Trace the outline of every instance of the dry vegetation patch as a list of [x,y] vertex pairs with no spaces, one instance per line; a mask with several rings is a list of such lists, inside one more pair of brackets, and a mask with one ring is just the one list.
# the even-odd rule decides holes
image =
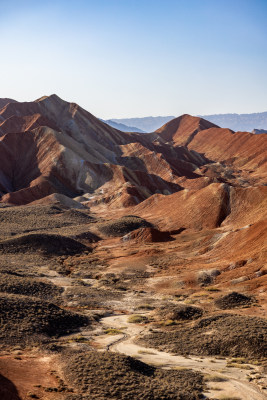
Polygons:
[[152,367],[142,362],[131,357],[120,354],[116,354],[109,352],[101,352],[92,351],[85,353],[77,353],[70,356],[65,355],[65,374],[68,380],[73,383],[84,398],[117,400],[121,399],[142,400],[196,400],[202,398],[201,393],[203,386],[203,379],[201,374],[190,370],[177,371],[173,370],[166,371]]
[[242,357],[262,358],[267,356],[267,350],[266,346],[267,340],[267,321],[263,319],[232,314],[222,314],[201,319],[193,324],[185,327],[176,326],[167,331],[157,331],[150,334],[139,340],[139,343],[148,347],[157,348],[161,350],[186,355],[186,354],[205,355],[216,355]]
[[114,221],[111,221],[104,224],[98,226],[98,229],[105,234],[109,236],[122,236],[130,232],[139,228],[142,228],[153,227],[152,224],[151,224],[144,219],[140,217],[129,215],[130,216],[125,216],[121,218]]
[[28,277],[22,276],[17,276],[13,274],[4,273],[0,273],[0,292],[3,292],[38,297],[42,299],[53,299],[58,298],[63,291],[63,289],[51,283],[42,281]]
[[85,307],[95,309],[104,307],[104,306],[108,309],[112,309],[112,304],[108,303],[113,300],[119,300],[123,297],[123,293],[111,290],[106,290],[99,288],[94,288],[84,285],[86,286],[75,286],[68,288],[66,292],[65,291],[65,296],[68,301],[74,301],[80,305],[78,306]]
[[90,248],[75,240],[61,235],[41,234],[30,234],[24,235],[10,239],[5,240],[0,243],[0,252],[5,253],[11,253],[40,252],[45,255],[70,255],[82,253],[82,252],[91,250]]
[[128,322],[131,323],[135,323],[137,324],[141,323],[145,323],[149,320],[148,319],[146,316],[137,314],[133,314],[135,315],[131,315],[128,319]]
[[60,308],[54,304],[36,298],[32,298],[27,296],[6,294],[0,293],[0,318],[1,324],[0,339],[2,343],[14,345],[18,343],[25,344],[33,342],[38,336],[45,337],[60,336],[75,331],[80,327],[90,323],[89,318],[84,316],[67,311]]
[[159,319],[164,320],[182,321],[187,320],[191,320],[199,318],[203,315],[203,310],[199,307],[192,306],[184,304],[177,304],[169,303],[161,307],[156,311],[156,315]]
[[55,205],[38,205],[32,206],[28,205],[26,206],[21,206],[0,208],[0,240],[8,239],[30,233],[37,233],[41,234],[46,233],[54,233],[59,235],[68,236],[75,239],[94,242],[100,239],[88,230],[91,223],[95,222],[94,218],[93,218],[88,210],[80,211],[72,209],[67,209],[63,207]]
[[215,300],[215,304],[218,308],[223,309],[228,309],[237,308],[243,306],[251,306],[254,301],[252,297],[236,292],[232,292],[219,298]]

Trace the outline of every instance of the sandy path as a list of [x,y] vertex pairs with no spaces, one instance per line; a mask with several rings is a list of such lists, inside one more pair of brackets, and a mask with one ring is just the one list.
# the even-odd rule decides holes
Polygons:
[[248,381],[248,376],[252,373],[259,372],[259,367],[250,365],[251,370],[236,368],[230,368],[226,366],[228,359],[217,359],[213,357],[197,357],[193,356],[187,357],[179,356],[149,348],[142,347],[133,342],[141,334],[147,332],[147,328],[141,325],[129,323],[127,322],[129,315],[116,315],[102,318],[101,322],[105,328],[110,327],[118,329],[123,329],[123,334],[115,337],[113,341],[109,341],[106,349],[132,356],[146,363],[164,368],[188,368],[199,371],[206,374],[219,376],[226,380],[222,382],[207,382],[209,389],[204,393],[207,398],[233,397],[237,397],[243,400],[266,400],[267,396],[267,390],[262,390],[255,384]]

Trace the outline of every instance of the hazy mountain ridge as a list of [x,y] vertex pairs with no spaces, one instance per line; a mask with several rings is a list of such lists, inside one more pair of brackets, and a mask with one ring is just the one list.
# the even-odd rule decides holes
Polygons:
[[257,134],[267,134],[267,130],[263,129],[254,129],[252,132],[252,133]]
[[[255,129],[267,129],[267,112],[261,112],[263,113],[240,114],[221,114],[203,115],[199,115],[200,118],[203,118],[223,128],[227,128],[231,129],[235,131],[242,131],[251,132]],[[160,116],[158,117],[129,118],[123,119],[112,119],[109,121],[114,121],[118,123],[122,123],[126,125],[132,124],[143,131],[147,132],[151,132],[157,130],[164,124],[175,118],[174,116],[170,116],[162,117]]]
[[136,127],[132,126],[124,125],[126,124],[116,122],[112,120],[101,120],[110,126],[116,129],[120,130],[124,132],[132,132],[145,133],[144,131]]
[[246,131],[251,132],[255,129],[267,129],[267,112],[260,112],[262,113],[240,114],[224,114],[206,115],[200,116],[218,125],[223,128],[227,128],[231,129],[235,131]]
[[154,131],[166,123],[175,118],[175,116],[159,116],[155,117],[149,116],[150,117],[131,118],[127,118],[119,119],[113,118],[109,120],[117,123],[121,123],[128,126],[134,126],[143,131],[144,132],[152,132]]

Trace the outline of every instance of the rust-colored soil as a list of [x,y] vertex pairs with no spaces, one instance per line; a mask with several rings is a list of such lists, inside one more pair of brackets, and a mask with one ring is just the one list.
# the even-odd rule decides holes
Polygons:
[[[59,375],[57,363],[55,357],[38,355],[29,353],[20,355],[20,351],[14,351],[13,354],[0,356],[0,390],[1,400],[27,400],[33,398],[45,400],[63,400],[64,396],[62,393],[53,391],[54,392],[48,392],[49,388],[59,388],[59,378],[55,378]],[[33,397],[34,394],[37,397]]]

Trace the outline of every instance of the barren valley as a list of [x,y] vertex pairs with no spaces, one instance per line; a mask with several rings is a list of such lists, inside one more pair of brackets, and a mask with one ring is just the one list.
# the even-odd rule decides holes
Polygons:
[[0,398],[4,400],[85,400],[89,399],[162,400],[233,399],[258,400],[267,398],[267,177],[267,135],[238,132],[219,127],[198,117],[184,115],[171,121],[155,132],[149,134],[118,131],[99,120],[76,104],[63,101],[56,94],[27,103],[14,102],[9,99],[1,99],[0,108],[0,339]]

